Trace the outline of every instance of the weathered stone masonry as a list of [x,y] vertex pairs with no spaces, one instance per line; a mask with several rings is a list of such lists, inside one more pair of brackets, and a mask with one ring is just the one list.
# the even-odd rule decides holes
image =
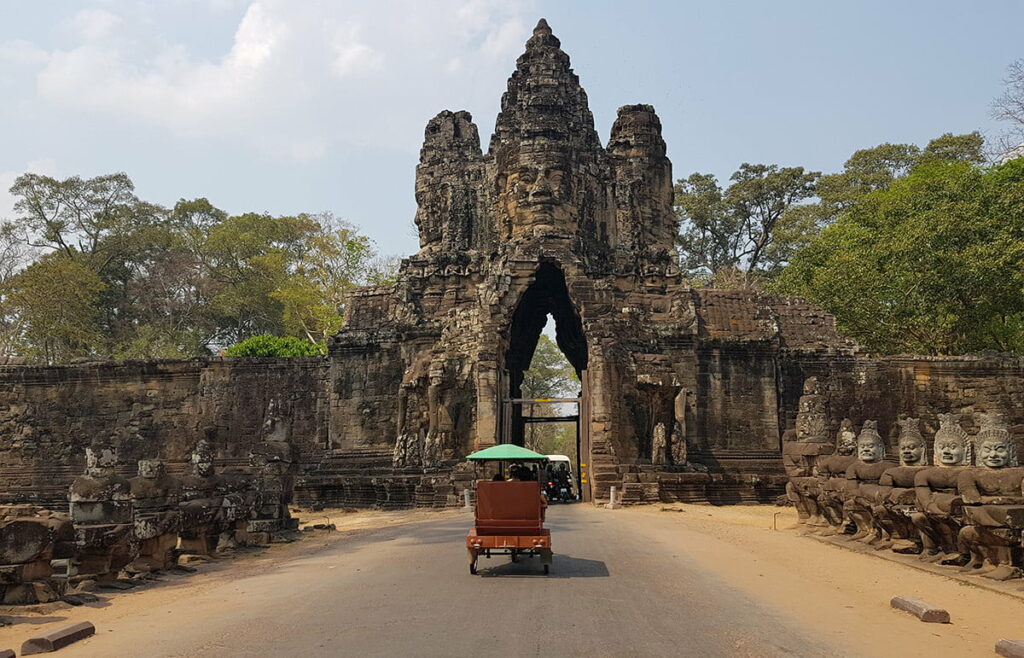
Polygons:
[[[299,503],[395,506],[455,504],[473,473],[460,466],[464,454],[503,440],[519,440],[523,429],[515,409],[506,412],[503,401],[516,396],[548,314],[555,319],[557,343],[584,378],[590,453],[584,456],[596,500],[616,486],[631,500],[773,500],[782,490],[781,434],[795,422],[803,380],[816,375],[827,392],[830,406],[861,420],[876,419],[885,436],[900,413],[921,417],[924,431],[937,427],[936,412],[997,411],[1006,414],[1019,441],[1024,430],[1024,361],[1006,358],[867,358],[836,332],[834,318],[800,300],[745,291],[689,289],[676,265],[672,242],[678,230],[672,208],[672,174],[658,116],[650,105],[623,105],[604,146],[597,134],[583,88],[547,24],[538,24],[511,77],[486,152],[469,112],[442,112],[428,122],[415,181],[420,251],[402,263],[396,285],[357,289],[347,304],[345,329],[331,341],[327,359],[231,359],[104,363],[51,367],[0,366],[0,502],[31,502],[64,511],[68,485],[83,469],[85,447],[98,435],[111,438],[122,456],[118,474],[131,478],[138,459],[162,458],[172,474],[185,473],[189,453],[208,436],[220,470],[243,469],[271,417],[299,453],[294,485]],[[842,419],[828,416],[830,433]]]

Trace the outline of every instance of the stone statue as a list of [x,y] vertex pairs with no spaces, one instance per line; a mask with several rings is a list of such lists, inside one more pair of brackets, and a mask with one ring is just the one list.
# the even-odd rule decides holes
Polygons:
[[686,440],[686,431],[687,389],[682,388],[674,399],[674,419],[673,428],[671,434],[671,442],[670,451],[672,464],[682,466],[687,463],[688,451]]
[[655,426],[653,431],[651,453],[651,458],[652,464],[663,465],[668,462],[666,434],[665,424],[659,421]]
[[86,450],[86,473],[75,479],[70,487],[69,506],[70,516],[75,528],[76,555],[73,566],[77,579],[113,580],[119,572],[132,561],[134,552],[131,489],[129,482],[115,473],[118,457],[117,449],[113,442],[97,438]]
[[809,377],[804,383],[802,395],[798,403],[798,410],[794,429],[785,431],[783,439],[783,459],[788,478],[787,495],[797,508],[799,522],[814,528],[824,528],[827,524],[824,519],[819,501],[821,494],[821,481],[817,473],[817,462],[834,451],[827,433],[826,399],[821,393],[821,387],[816,377]]
[[129,480],[134,512],[134,533],[138,546],[138,554],[131,564],[132,570],[145,572],[167,569],[176,563],[174,552],[177,545],[180,517],[178,507],[181,494],[181,483],[175,478],[168,475],[162,461],[158,459],[145,459],[138,462],[138,476]]
[[881,540],[881,533],[876,530],[871,511],[872,501],[879,496],[879,481],[883,472],[897,465],[885,459],[885,444],[877,429],[877,420],[865,420],[857,440],[857,451],[858,459],[849,466],[846,472],[847,484],[844,497],[844,509],[856,525],[856,531],[850,540],[863,540],[870,544]]
[[885,471],[879,480],[879,489],[872,512],[877,528],[884,536],[877,548],[891,548],[897,553],[916,553],[920,551],[918,533],[910,517],[916,510],[915,506],[916,494],[914,486],[914,478],[919,471],[928,467],[926,443],[919,429],[920,418],[902,418],[896,422],[900,430],[898,442],[900,465]]
[[914,477],[916,512],[911,514],[911,520],[918,532],[922,545],[921,559],[934,562],[959,560],[958,536],[961,526],[962,502],[957,490],[957,478],[973,461],[972,445],[967,434],[960,425],[960,414],[947,413],[938,415],[940,425],[933,442],[933,466],[919,471]]
[[4,605],[16,605],[46,603],[57,601],[66,589],[66,580],[55,576],[51,561],[70,557],[74,539],[74,530],[69,518],[65,515],[31,505],[20,504],[16,505],[0,505],[0,543],[3,565],[0,569],[0,602]]
[[975,439],[978,468],[964,470],[957,478],[957,488],[964,505],[965,525],[959,534],[959,539],[970,555],[971,560],[964,568],[996,580],[1006,580],[1021,575],[1019,558],[1021,537],[1020,529],[1011,529],[1010,515],[1024,518],[1024,469],[1017,466],[1016,447],[1001,413],[982,414],[981,427]]
[[841,533],[849,521],[844,508],[843,494],[846,488],[846,471],[857,459],[857,436],[853,429],[852,421],[848,418],[844,418],[837,434],[835,453],[819,460],[816,465],[819,481],[820,492],[817,498],[817,503],[824,519],[829,525],[818,534],[831,535]]
[[[199,441],[191,454],[191,473],[182,479],[182,494],[179,508],[181,516],[180,547],[183,553],[207,555],[216,550],[222,533],[233,535],[233,528],[226,527],[226,513],[223,496],[218,495],[218,491],[223,485],[222,478],[216,475],[214,470],[212,445],[204,439]],[[233,537],[223,537],[225,544],[230,545],[233,541]]]

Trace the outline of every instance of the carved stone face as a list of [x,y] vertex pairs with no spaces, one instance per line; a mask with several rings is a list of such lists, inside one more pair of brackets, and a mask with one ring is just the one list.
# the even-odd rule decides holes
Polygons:
[[908,440],[904,441],[900,441],[899,446],[901,466],[912,466],[923,465],[925,462],[925,446],[922,442],[915,440]]
[[882,446],[877,442],[873,440],[858,440],[857,447],[858,457],[865,462],[871,463],[879,461],[883,456]]
[[954,438],[945,438],[937,441],[935,446],[939,464],[946,466],[950,466],[961,465],[965,463],[967,447],[965,442]]
[[1009,463],[1011,456],[1011,447],[1008,441],[996,439],[987,439],[980,442],[978,458],[980,464],[988,468],[995,469],[1006,467]]
[[524,162],[507,176],[503,192],[507,205],[507,210],[514,226],[560,225],[571,221],[570,186],[564,163],[557,157],[541,157],[534,161]]
[[164,466],[162,461],[157,459],[148,459],[138,461],[138,473],[140,477],[151,479],[155,479],[159,477],[163,474]]
[[86,470],[87,474],[95,476],[111,474],[118,461],[117,450],[112,446],[90,446],[86,448]]
[[853,455],[857,450],[857,442],[856,435],[851,429],[847,429],[840,432],[838,439],[837,451],[838,455],[847,456]]

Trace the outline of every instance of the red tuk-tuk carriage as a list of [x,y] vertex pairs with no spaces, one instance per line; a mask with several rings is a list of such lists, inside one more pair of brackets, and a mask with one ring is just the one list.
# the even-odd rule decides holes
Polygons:
[[[486,557],[496,554],[509,554],[514,563],[520,555],[539,556],[544,574],[548,574],[552,560],[550,530],[543,527],[547,505],[539,481],[503,481],[478,481],[476,487],[475,524],[466,538],[470,574],[477,574],[477,558],[482,555]],[[468,456],[467,459],[476,462],[492,461],[507,462],[547,462],[547,456],[514,445],[506,444],[491,447]]]

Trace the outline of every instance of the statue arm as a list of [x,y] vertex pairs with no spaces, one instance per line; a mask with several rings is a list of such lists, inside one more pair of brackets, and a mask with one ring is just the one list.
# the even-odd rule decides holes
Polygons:
[[960,473],[957,479],[957,491],[965,504],[981,505],[983,496],[977,486],[977,479],[975,475],[975,468],[969,468]]

